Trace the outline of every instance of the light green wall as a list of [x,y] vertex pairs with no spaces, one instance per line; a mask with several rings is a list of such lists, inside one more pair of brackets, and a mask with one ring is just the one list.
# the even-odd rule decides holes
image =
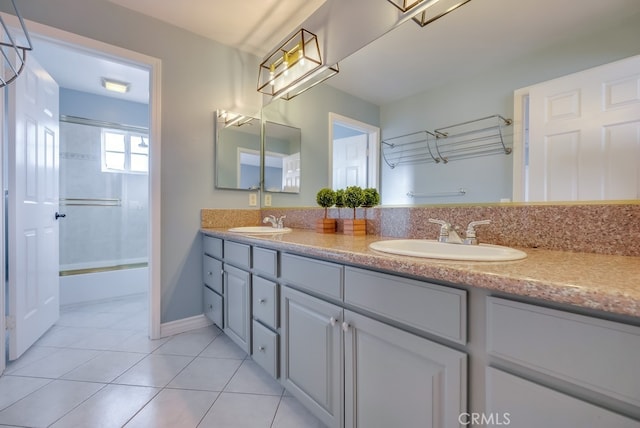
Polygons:
[[[640,54],[640,15],[627,17],[612,28],[598,30],[588,36],[555,44],[507,63],[496,64],[495,69],[461,80],[451,81],[444,85],[381,107],[382,139],[426,129],[430,130],[498,113],[508,118],[513,118],[513,92],[517,89],[627,57]],[[451,162],[447,165],[437,164],[420,164],[409,166],[401,166],[391,169],[383,163],[381,194],[383,204],[497,202],[501,198],[512,198],[512,156],[491,156]],[[459,187],[465,187],[469,192],[465,197],[416,199],[406,198],[406,191],[433,192],[455,190]]]

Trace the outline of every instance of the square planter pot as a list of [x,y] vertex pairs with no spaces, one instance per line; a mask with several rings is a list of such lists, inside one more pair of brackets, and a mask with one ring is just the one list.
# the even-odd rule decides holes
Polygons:
[[345,235],[358,236],[366,236],[366,219],[345,219],[343,225],[343,232]]
[[315,229],[317,233],[335,233],[337,228],[337,223],[336,219],[328,218],[321,218],[316,221]]

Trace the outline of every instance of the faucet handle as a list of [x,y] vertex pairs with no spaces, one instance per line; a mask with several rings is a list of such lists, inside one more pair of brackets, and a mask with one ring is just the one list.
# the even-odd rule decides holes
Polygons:
[[451,224],[443,220],[442,220],[430,218],[427,220],[431,223],[437,224],[441,226],[439,234],[438,241],[443,242],[447,242],[449,234],[449,232],[451,229]]
[[478,244],[475,227],[481,225],[486,225],[491,223],[491,220],[480,220],[478,221],[473,221],[468,224],[465,234],[465,238],[464,243],[474,245]]

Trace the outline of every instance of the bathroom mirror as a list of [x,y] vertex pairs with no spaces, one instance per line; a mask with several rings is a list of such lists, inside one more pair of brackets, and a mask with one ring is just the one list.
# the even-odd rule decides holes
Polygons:
[[300,193],[301,169],[301,129],[294,127],[268,121],[264,121],[264,166],[263,170],[264,178],[263,182],[264,184],[263,191],[274,193],[278,192],[287,193]]
[[255,190],[260,188],[261,178],[261,132],[260,119],[220,110],[216,112],[214,131],[215,163],[215,187],[219,189]]
[[[496,114],[514,119],[514,90],[624,58],[640,54],[640,3],[616,0],[612,3],[571,1],[558,8],[558,3],[547,0],[523,0],[515,3],[508,0],[470,1],[454,12],[422,28],[411,21],[404,23],[341,61],[339,74],[291,101],[279,101],[275,103],[289,103],[289,108],[279,108],[278,122],[295,124],[303,129],[305,141],[303,148],[305,186],[296,200],[274,199],[274,204],[314,206],[313,196],[327,179],[328,140],[323,137],[329,122],[326,113],[318,114],[319,107],[375,125],[372,121],[338,110],[328,103],[337,97],[337,90],[376,108],[382,139],[427,129],[432,130]],[[510,154],[481,157],[436,164],[417,163],[392,169],[382,163],[380,191],[383,205],[418,205],[495,203],[512,198],[514,156]],[[302,112],[319,124],[302,123],[299,118]],[[342,98],[335,102],[343,109],[354,100]],[[547,29],[540,33],[538,24],[543,20]],[[413,54],[406,54],[400,47],[413,48]],[[298,107],[307,99],[314,99],[302,108]],[[512,135],[514,126],[505,131]],[[546,17],[532,19],[542,13]],[[356,114],[364,110],[360,105]],[[407,88],[406,82],[415,83]]]

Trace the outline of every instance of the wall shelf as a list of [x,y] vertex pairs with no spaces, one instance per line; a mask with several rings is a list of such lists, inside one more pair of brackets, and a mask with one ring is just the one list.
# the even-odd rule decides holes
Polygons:
[[452,160],[463,159],[500,154],[509,155],[513,149],[507,144],[504,129],[512,124],[512,120],[498,115],[493,115],[436,129],[432,132],[425,130],[386,139],[382,141],[382,155],[384,160],[392,169],[399,165],[421,163],[441,163],[445,164]]

